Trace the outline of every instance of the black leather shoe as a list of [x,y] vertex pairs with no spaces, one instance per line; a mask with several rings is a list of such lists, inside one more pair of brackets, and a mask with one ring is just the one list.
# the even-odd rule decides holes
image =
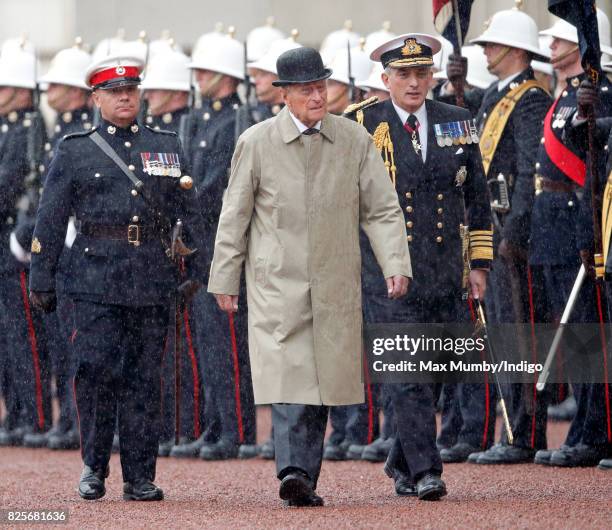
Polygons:
[[394,442],[394,438],[390,437],[386,439],[379,438],[364,448],[362,454],[362,459],[371,462],[383,462],[385,461]]
[[534,463],[540,465],[551,465],[550,462],[551,457],[554,450],[550,449],[543,449],[537,451],[534,457]]
[[158,457],[166,457],[170,456],[171,451],[174,446],[174,440],[167,440],[169,441],[160,442],[158,445]]
[[417,496],[417,491],[416,486],[411,476],[405,473],[393,468],[386,464],[383,469],[386,475],[394,480],[395,493],[400,496]]
[[23,438],[22,445],[28,448],[43,448],[47,447],[49,438],[53,434],[58,433],[58,429],[53,428],[49,430],[44,432],[33,432],[25,434]]
[[0,446],[17,446],[21,445],[26,432],[24,428],[18,427],[18,428],[7,430],[9,429],[4,429],[0,430]]
[[323,459],[333,461],[342,461],[347,459],[347,451],[350,443],[344,441],[339,444],[333,444],[329,443],[325,446],[323,454]]
[[437,474],[428,472],[423,475],[417,482],[416,486],[416,490],[419,500],[426,500],[431,501],[438,500],[447,494],[445,483]]
[[598,467],[599,469],[604,470],[612,470],[612,458],[606,458],[608,459],[603,459],[599,462]]
[[453,446],[449,448],[443,449],[439,452],[443,463],[456,463],[465,462],[468,458],[470,454],[480,451],[480,448],[471,445],[466,443],[458,443]]
[[47,447],[53,450],[74,450],[80,448],[80,436],[78,430],[72,429],[65,432],[58,432],[49,436],[48,438]]
[[183,458],[194,458],[198,457],[201,449],[205,443],[204,435],[202,435],[194,441],[187,443],[177,445],[173,446],[170,452],[170,457]]
[[163,491],[148,479],[142,479],[132,482],[125,482],[123,488],[123,496],[124,500],[143,501],[160,501],[164,499]]
[[233,459],[238,456],[238,446],[236,445],[222,440],[214,444],[203,444],[199,453],[199,458],[206,460],[222,460]]
[[529,462],[533,462],[536,451],[534,449],[502,444],[497,444],[478,456],[476,463],[485,465],[506,464],[516,464]]
[[476,451],[478,452],[471,453],[468,457],[466,461],[469,463],[477,463],[478,458],[485,452],[483,451]]
[[255,444],[243,444],[239,446],[238,453],[238,459],[250,459],[259,456],[259,446]]
[[280,498],[284,500],[288,506],[303,507],[308,507],[323,506],[323,499],[314,492],[311,482],[307,476],[303,473],[298,471],[287,474],[281,481],[279,492]]
[[580,444],[576,446],[561,448],[553,452],[550,459],[550,465],[562,467],[592,467],[597,466],[601,459],[609,456],[609,451],[607,447],[603,446],[591,446]]
[[363,452],[365,445],[357,444],[350,444],[346,452],[346,460],[361,460]]
[[104,496],[106,492],[105,487],[105,478],[107,478],[110,470],[108,466],[104,470],[102,469],[94,470],[88,466],[85,466],[81,475],[78,487],[78,492],[81,498],[88,500],[95,500]]
[[275,452],[274,443],[273,439],[269,439],[260,446],[259,456],[264,459],[271,460],[275,459]]

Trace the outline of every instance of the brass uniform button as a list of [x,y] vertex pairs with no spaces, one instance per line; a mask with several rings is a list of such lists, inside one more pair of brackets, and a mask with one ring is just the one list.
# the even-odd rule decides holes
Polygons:
[[127,141],[124,143],[125,147],[130,148],[132,144],[130,143],[132,142]]
[[413,240],[413,236],[412,235],[408,235],[407,237],[407,241],[410,242],[414,241]]
[[405,194],[407,199],[411,199],[412,197],[412,193],[410,192],[408,192]]
[[132,196],[137,196],[138,194],[137,190],[136,189],[132,189],[131,192]]
[[406,212],[411,213],[413,212],[413,207],[411,206],[407,206],[406,208]]
[[408,228],[412,228],[413,227],[413,223],[412,221],[408,221],[406,224],[406,225]]
[[139,217],[137,216],[133,216],[132,218],[132,222],[135,223],[137,223],[139,221]]
[[128,167],[128,168],[130,171],[134,171],[135,170],[135,166],[132,164],[131,163]]
[[442,208],[438,208],[437,211],[437,212],[440,216],[441,214],[442,216],[443,210]]
[[444,228],[443,227],[443,223],[439,222],[437,224],[437,228],[440,229]]
[[443,194],[438,194],[437,196],[437,200],[439,201],[443,200]]
[[214,102],[212,105],[213,110],[217,111],[217,112],[221,110],[222,108],[222,104],[219,100],[215,101]]
[[437,243],[441,243],[443,240],[442,236],[438,236],[437,235],[436,240]]

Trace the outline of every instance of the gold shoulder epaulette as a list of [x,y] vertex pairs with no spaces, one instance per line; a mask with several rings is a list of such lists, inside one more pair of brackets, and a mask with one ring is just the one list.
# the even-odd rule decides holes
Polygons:
[[372,135],[376,149],[384,156],[384,163],[395,188],[396,180],[396,168],[394,160],[394,148],[390,133],[388,122],[380,122]]
[[351,104],[341,113],[345,116],[352,113],[357,111],[362,110],[378,102],[378,96],[373,96],[361,102],[357,103]]

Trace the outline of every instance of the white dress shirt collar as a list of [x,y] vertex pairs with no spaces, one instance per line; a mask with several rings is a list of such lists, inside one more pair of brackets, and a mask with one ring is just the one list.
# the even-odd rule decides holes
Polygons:
[[[301,134],[309,128],[305,125],[289,111],[289,113],[296,126]],[[320,120],[312,127],[318,130],[320,130],[322,121]]]
[[[425,161],[427,154],[428,132],[428,124],[426,107],[426,103],[425,102],[413,113],[417,119],[419,124],[419,136],[421,147],[421,156],[423,161]],[[405,123],[411,113],[400,107],[392,100],[392,103],[403,125]]]

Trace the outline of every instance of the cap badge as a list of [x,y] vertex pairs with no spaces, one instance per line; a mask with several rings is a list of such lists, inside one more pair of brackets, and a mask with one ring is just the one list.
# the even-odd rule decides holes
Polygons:
[[117,75],[124,75],[126,70],[125,69],[123,66],[117,66],[115,72],[116,70]]
[[417,55],[422,53],[422,48],[413,37],[408,39],[406,39],[405,44],[401,51],[402,55],[405,56]]

